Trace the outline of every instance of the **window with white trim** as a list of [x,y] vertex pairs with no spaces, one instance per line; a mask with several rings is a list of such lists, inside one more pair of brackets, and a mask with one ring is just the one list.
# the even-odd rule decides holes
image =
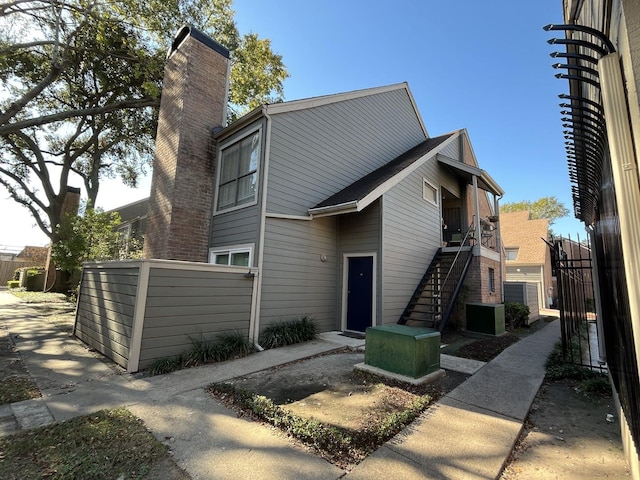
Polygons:
[[423,177],[423,199],[437,206],[438,204],[438,188],[433,185],[425,179]]
[[222,211],[256,201],[257,181],[257,172],[260,156],[261,133],[259,129],[251,134],[232,144],[227,147],[223,147],[220,152],[219,171],[217,179],[217,188],[216,211]]
[[517,259],[519,248],[505,248],[505,259],[508,260],[517,260]]
[[495,292],[496,290],[495,277],[495,271],[494,269],[489,267],[488,270],[489,292]]
[[242,266],[246,267],[250,266],[252,258],[252,251],[251,247],[237,247],[239,248],[217,249],[210,249],[209,254],[209,263],[218,265],[237,266]]

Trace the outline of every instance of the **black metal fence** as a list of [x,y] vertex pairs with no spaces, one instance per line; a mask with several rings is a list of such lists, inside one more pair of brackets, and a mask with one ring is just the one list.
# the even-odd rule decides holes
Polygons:
[[551,245],[553,270],[557,283],[556,289],[557,299],[557,305],[560,313],[562,349],[563,357],[566,362],[583,366],[601,372],[606,372],[606,367],[604,359],[604,347],[598,336],[597,320],[592,268],[591,248],[587,241],[574,241],[569,238],[557,237]]
[[[603,373],[608,370],[616,390],[626,419],[635,442],[636,452],[640,455],[640,385],[631,318],[626,291],[627,285],[625,280],[619,235],[616,229],[595,229],[594,258],[597,262],[597,268],[592,268],[592,247],[586,242],[575,242],[565,239],[555,239],[551,245],[553,270],[557,280],[557,303],[560,312],[563,356],[565,360]],[[596,308],[596,296],[600,300]],[[599,332],[605,338],[598,338]]]

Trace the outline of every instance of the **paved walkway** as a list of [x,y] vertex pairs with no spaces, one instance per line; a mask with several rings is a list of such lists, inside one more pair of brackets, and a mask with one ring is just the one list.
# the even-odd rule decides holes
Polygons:
[[8,329],[29,371],[41,389],[43,398],[0,406],[0,434],[7,434],[12,429],[26,429],[107,408],[124,406],[144,421],[157,438],[168,443],[178,464],[195,479],[370,479],[492,479],[498,476],[518,437],[526,416],[543,379],[546,357],[559,337],[559,326],[557,321],[514,344],[488,364],[462,362],[454,357],[442,356],[441,366],[445,369],[467,370],[472,376],[442,399],[414,423],[348,473],[289,442],[258,423],[236,418],[234,413],[210,399],[203,390],[207,385],[346,346],[362,346],[364,342],[332,333],[308,343],[261,352],[238,360],[184,370],[156,377],[140,378],[126,373],[49,323],[37,319],[34,310],[6,292],[0,291],[0,326]]

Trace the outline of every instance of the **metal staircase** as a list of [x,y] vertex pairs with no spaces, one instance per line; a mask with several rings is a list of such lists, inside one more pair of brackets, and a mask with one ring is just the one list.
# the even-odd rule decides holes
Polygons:
[[470,266],[473,256],[471,249],[464,248],[466,237],[457,251],[445,251],[439,249],[416,289],[410,301],[397,323],[409,326],[432,328],[442,332],[446,325],[455,305],[456,300]]

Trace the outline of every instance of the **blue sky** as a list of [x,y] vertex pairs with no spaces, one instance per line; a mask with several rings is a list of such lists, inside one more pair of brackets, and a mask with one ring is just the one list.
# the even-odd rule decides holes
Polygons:
[[[271,40],[273,50],[282,56],[290,74],[284,85],[286,100],[292,100],[408,81],[429,134],[435,136],[461,128],[468,130],[480,167],[487,171],[506,191],[501,203],[555,196],[572,212],[568,218],[556,221],[554,233],[584,237],[584,227],[574,218],[557,94],[567,92],[567,81],[555,79],[549,54],[557,49],[546,42],[552,35],[541,28],[548,23],[562,23],[562,0],[537,0],[533,3],[514,0],[397,0],[393,2],[374,0],[325,0],[319,1],[281,0],[234,0],[236,19],[240,33],[254,32]],[[27,213],[7,200],[5,192],[0,192],[0,210],[13,226],[0,232],[0,245],[46,244],[46,239],[33,224]],[[97,205],[108,209],[148,196],[149,182],[145,181],[139,190],[124,189],[115,182],[107,182],[101,188]]]

